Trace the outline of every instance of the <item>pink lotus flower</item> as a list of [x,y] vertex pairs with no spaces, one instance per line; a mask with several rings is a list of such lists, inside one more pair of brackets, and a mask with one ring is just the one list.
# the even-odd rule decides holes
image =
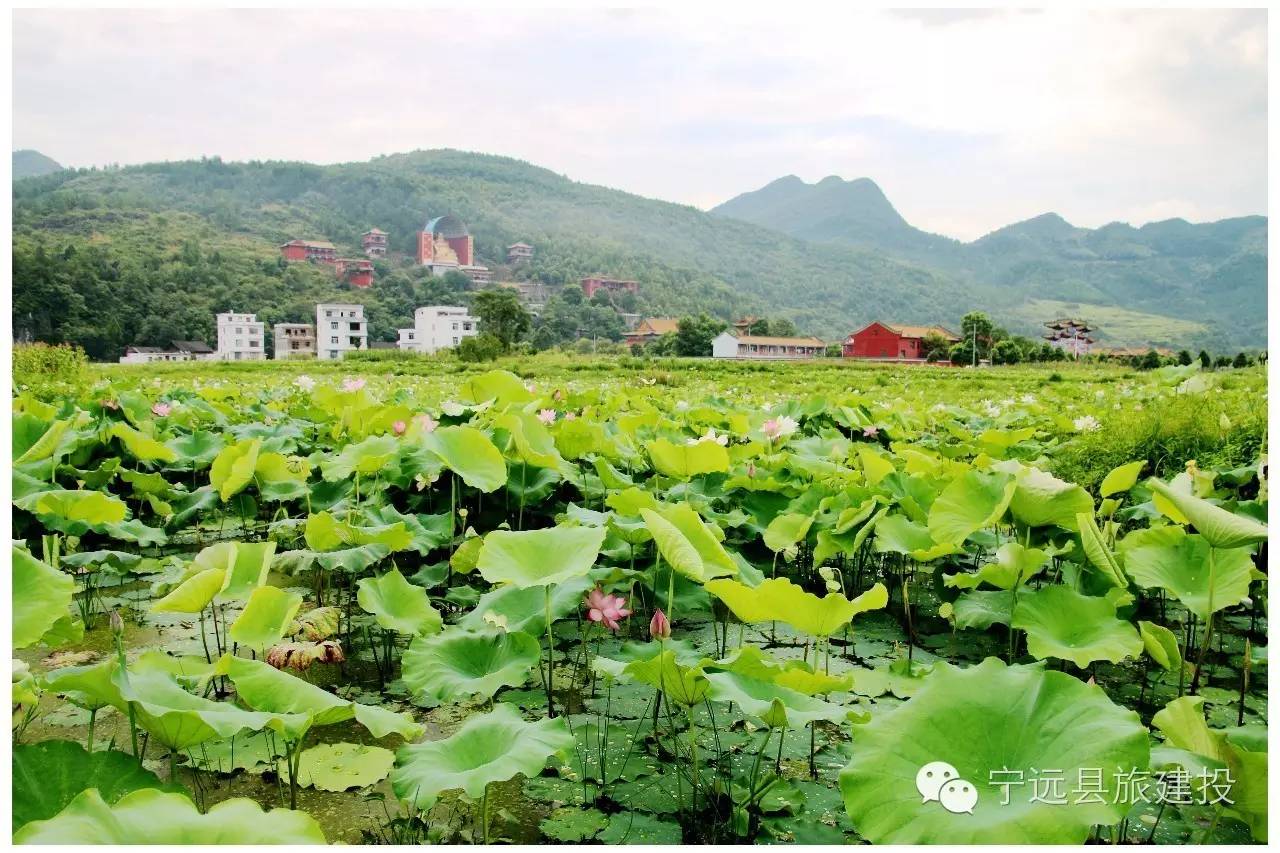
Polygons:
[[343,381],[342,390],[345,392],[355,392],[364,388],[366,384],[366,380],[363,378],[350,378]]
[[416,424],[426,433],[431,433],[437,428],[438,424],[430,415],[425,413],[417,415],[414,419]]
[[756,471],[754,463],[748,462],[746,469],[747,476],[750,478],[754,478]]
[[406,423],[402,420],[398,420],[393,423],[392,428],[394,434],[398,436],[404,434],[407,428]]
[[537,416],[539,421],[550,426],[556,419],[556,412],[552,409],[541,409]]
[[878,434],[878,428],[874,426],[868,426],[863,429],[863,436],[870,438],[876,437]]
[[670,638],[671,634],[671,625],[668,619],[662,610],[658,607],[655,611],[650,623],[649,629],[652,639],[659,640],[665,640]]
[[798,429],[798,422],[786,415],[765,421],[762,427],[763,434],[771,441],[793,434]]
[[172,412],[172,406],[165,402],[157,402],[150,408],[153,414],[159,417],[166,417]]
[[632,613],[626,608],[627,600],[623,597],[606,594],[598,587],[589,592],[584,600],[590,621],[602,623],[611,631],[616,632],[619,628],[619,621]]

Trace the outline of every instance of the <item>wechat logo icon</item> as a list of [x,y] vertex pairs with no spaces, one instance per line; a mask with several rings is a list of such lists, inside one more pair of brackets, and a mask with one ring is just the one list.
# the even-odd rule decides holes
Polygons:
[[922,798],[922,803],[936,801],[949,812],[956,814],[965,813],[972,814],[977,803],[978,795],[976,787],[973,783],[959,777],[958,770],[946,762],[936,761],[923,765],[916,774],[916,787]]

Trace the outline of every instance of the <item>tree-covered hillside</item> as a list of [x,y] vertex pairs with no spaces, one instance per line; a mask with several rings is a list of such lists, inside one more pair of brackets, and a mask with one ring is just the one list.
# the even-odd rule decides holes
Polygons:
[[[306,301],[343,292],[319,270],[289,268],[277,262],[278,244],[294,237],[332,240],[344,254],[357,254],[359,235],[373,225],[388,231],[393,250],[372,293],[356,295],[380,306],[390,272],[401,270],[400,282],[414,277],[406,266],[417,232],[429,216],[452,211],[469,224],[481,262],[499,264],[508,244],[522,239],[537,246],[537,261],[518,273],[556,286],[595,273],[640,280],[639,310],[653,314],[710,313],[725,318],[745,312],[790,317],[802,331],[835,339],[878,315],[922,321],[953,321],[971,307],[989,304],[995,294],[957,286],[930,270],[842,246],[819,246],[694,209],[580,183],[516,160],[451,151],[430,151],[376,158],[372,162],[324,166],[295,163],[227,163],[214,159],[95,171],[64,172],[15,184],[15,330],[30,329],[37,339],[82,341],[100,358],[129,343],[157,343],[199,333],[211,336],[215,310],[253,310],[268,321],[303,320]],[[409,306],[401,313],[389,307],[370,319],[375,338],[394,339],[396,327],[410,323]]]
[[23,178],[41,176],[62,170],[63,168],[57,161],[37,151],[28,149],[13,150],[12,157],[12,179],[16,181]]
[[[1262,346],[1266,335],[1266,217],[1252,216],[1194,225],[1178,218],[1136,227],[1116,222],[1097,229],[1080,228],[1051,213],[1002,228],[968,244],[918,230],[904,220],[875,183],[865,178],[849,181],[832,176],[811,185],[789,175],[716,207],[712,213],[773,228],[804,240],[853,246],[933,268],[958,281],[980,282],[1000,288],[1013,302],[991,307],[997,316],[1007,311],[1026,320],[1028,310],[1047,300],[1077,305],[1082,313],[1103,316],[1118,308],[1132,316],[1150,314],[1148,322],[1109,331],[1116,343],[1155,343],[1173,346]],[[1171,326],[1169,320],[1193,322],[1204,329],[1191,339],[1161,337]]]

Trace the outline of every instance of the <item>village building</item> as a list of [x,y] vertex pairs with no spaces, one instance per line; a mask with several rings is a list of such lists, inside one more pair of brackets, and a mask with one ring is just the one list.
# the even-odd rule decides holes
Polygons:
[[373,285],[374,270],[372,261],[365,259],[340,258],[335,263],[335,275],[346,283],[361,289],[366,289]]
[[550,297],[549,288],[542,282],[498,282],[496,286],[516,291],[519,301],[532,315],[539,316],[544,309]]
[[936,335],[951,343],[959,343],[959,336],[942,326],[891,325],[876,321],[851,334],[844,342],[842,348],[842,357],[884,360],[915,361],[925,361],[924,339]]
[[744,335],[748,334],[751,327],[760,320],[758,317],[747,315],[733,322],[732,325],[738,335]]
[[507,247],[507,263],[512,264],[532,261],[534,257],[534,247],[528,243],[518,242]]
[[628,292],[634,294],[639,292],[639,285],[637,281],[611,279],[598,276],[582,278],[581,285],[584,295],[590,300],[597,292],[602,290],[612,293]]
[[492,271],[487,267],[476,263],[473,239],[464,223],[454,215],[444,215],[429,220],[419,234],[415,258],[419,265],[428,267],[432,275],[439,276],[451,271],[462,272],[473,284],[484,284],[492,281]]
[[337,259],[337,249],[332,243],[324,241],[311,241],[296,239],[280,245],[281,252],[284,259],[291,262],[306,261],[326,263],[334,263]]
[[416,309],[414,317],[414,327],[399,330],[399,349],[429,354],[459,345],[464,338],[479,334],[479,320],[468,314],[467,308],[455,306],[427,306]]
[[822,340],[812,337],[785,337],[738,335],[725,331],[712,340],[712,353],[715,358],[762,359],[803,359],[820,357],[824,354],[826,345]]
[[462,274],[466,275],[472,284],[481,285],[485,285],[493,282],[493,275],[491,269],[484,265],[462,265],[458,269]]
[[166,348],[147,346],[130,346],[126,348],[125,353],[118,361],[122,364],[145,364],[161,362],[208,361],[217,359],[217,352],[203,341],[183,341],[175,340]]
[[217,340],[216,360],[230,361],[265,360],[265,323],[256,320],[256,314],[227,312],[216,314]]
[[1060,319],[1045,323],[1047,331],[1043,336],[1049,345],[1062,351],[1077,359],[1090,353],[1096,340],[1089,334],[1095,330],[1084,321],[1075,319]]
[[370,258],[378,258],[385,257],[387,250],[387,234],[379,229],[374,227],[362,235],[361,243],[364,253]]
[[364,315],[364,306],[357,304],[333,303],[317,304],[316,337],[317,357],[321,360],[340,360],[347,352],[368,349],[368,330]]
[[634,328],[625,333],[624,339],[626,344],[633,347],[646,344],[668,333],[674,333],[678,331],[679,322],[677,318],[663,317],[648,317],[639,321]]
[[302,323],[278,323],[273,326],[273,354],[275,360],[309,359],[316,357],[316,332],[314,324]]

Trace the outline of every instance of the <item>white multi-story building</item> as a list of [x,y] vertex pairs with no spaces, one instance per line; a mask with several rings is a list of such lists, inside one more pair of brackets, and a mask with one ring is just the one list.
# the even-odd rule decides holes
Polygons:
[[340,360],[348,351],[368,349],[368,330],[364,315],[364,306],[356,304],[317,304],[315,333],[317,357],[321,360]]
[[255,314],[229,312],[217,314],[217,343],[216,356],[217,360],[266,360],[264,344],[265,334],[264,323],[257,321]]
[[463,338],[478,335],[479,320],[469,315],[466,308],[451,306],[428,306],[419,308],[415,312],[415,324],[413,328],[399,330],[399,348],[428,354],[459,345]]

